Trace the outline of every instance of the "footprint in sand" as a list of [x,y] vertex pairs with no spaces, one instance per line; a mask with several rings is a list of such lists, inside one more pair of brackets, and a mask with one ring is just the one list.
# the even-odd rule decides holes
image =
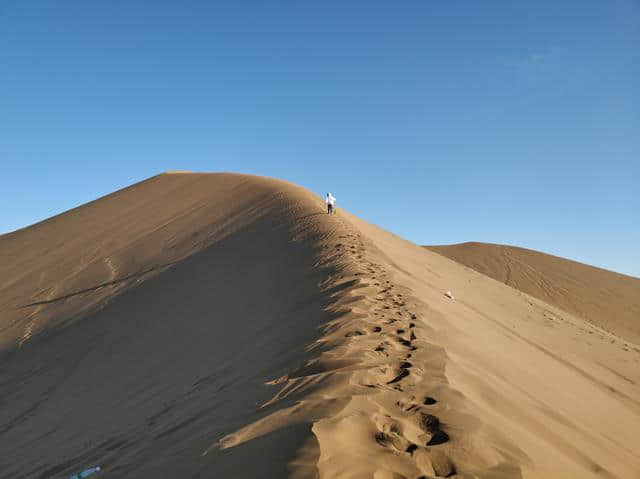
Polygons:
[[411,443],[406,449],[405,452],[410,453],[408,454],[413,454],[414,451],[418,449],[418,446],[415,444]]
[[378,428],[382,430],[375,434],[375,439],[377,443],[384,447],[389,447],[394,449],[399,452],[406,452],[411,444],[408,440],[401,435],[401,432],[396,423],[384,421],[379,421]]
[[354,331],[352,331],[345,334],[345,337],[349,337],[360,336],[364,335],[364,333],[358,330]]
[[440,421],[436,416],[426,413],[420,413],[419,426],[431,436],[429,440],[426,444],[428,447],[445,443],[449,441],[449,437],[447,433],[442,430]]
[[386,344],[380,344],[373,350],[376,352],[381,352],[385,354],[385,356],[386,356],[390,355],[386,352],[385,347]]
[[405,368],[401,368],[395,378],[394,378],[386,383],[389,384],[393,384],[398,382],[410,375],[410,374],[409,370]]

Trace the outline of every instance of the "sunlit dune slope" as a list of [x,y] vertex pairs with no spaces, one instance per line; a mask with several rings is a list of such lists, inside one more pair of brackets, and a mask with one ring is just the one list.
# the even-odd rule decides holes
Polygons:
[[583,318],[602,328],[630,341],[640,344],[640,279],[624,275],[540,252],[518,247],[484,243],[471,242],[459,244],[440,246],[427,246],[427,248],[460,263],[492,278]]

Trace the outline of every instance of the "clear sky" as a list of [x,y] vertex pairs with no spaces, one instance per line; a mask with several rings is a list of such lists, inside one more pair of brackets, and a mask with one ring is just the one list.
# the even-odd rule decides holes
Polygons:
[[323,1],[0,0],[0,232],[7,232],[45,218],[165,170],[234,171],[273,176],[298,183],[322,195],[331,190],[341,207],[419,244],[483,241],[525,246],[640,277],[640,3],[636,0],[434,1]]

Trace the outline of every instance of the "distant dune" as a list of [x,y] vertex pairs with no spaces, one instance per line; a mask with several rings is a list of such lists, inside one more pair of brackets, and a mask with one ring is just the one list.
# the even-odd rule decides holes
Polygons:
[[634,343],[640,344],[640,279],[628,276],[547,254],[519,247],[484,243],[471,242],[459,244],[438,246],[425,247],[490,277],[575,315],[584,318],[600,327]]
[[[358,219],[341,207],[335,216],[327,216],[322,198],[287,182],[253,175],[179,173],[159,175],[37,224],[0,237],[0,479],[65,479],[88,466],[101,465],[95,479],[222,478],[295,478],[414,479],[430,477],[491,478],[640,478],[640,346],[633,340],[636,280],[532,252],[528,261],[508,250],[510,277],[494,279]],[[486,271],[502,271],[505,256],[494,253]],[[527,295],[503,283],[537,286],[542,293]],[[575,286],[598,284],[587,294]]]

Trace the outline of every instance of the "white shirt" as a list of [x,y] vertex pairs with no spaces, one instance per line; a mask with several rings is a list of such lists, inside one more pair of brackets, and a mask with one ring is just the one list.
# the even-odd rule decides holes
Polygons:
[[336,198],[332,196],[334,195],[329,194],[326,198],[326,203],[332,205],[330,206],[334,206],[336,201]]

